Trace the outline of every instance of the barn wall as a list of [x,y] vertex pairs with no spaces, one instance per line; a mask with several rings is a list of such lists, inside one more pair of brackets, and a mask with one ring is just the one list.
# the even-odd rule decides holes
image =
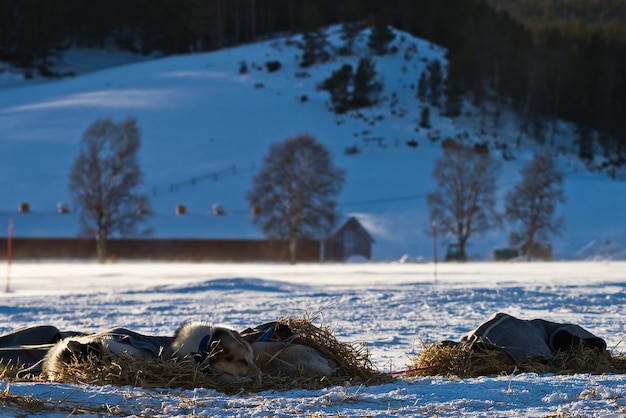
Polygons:
[[363,256],[368,259],[371,259],[371,241],[357,230],[349,228],[344,228],[327,240],[325,241],[324,252],[324,259],[330,261],[344,261],[347,257],[345,253],[343,239],[343,233],[349,229],[355,231],[354,253],[347,256],[358,254]]
[[[245,240],[211,240],[189,239],[110,239],[107,245],[109,258],[134,260],[145,259],[172,261],[213,261],[217,262],[256,261],[260,262],[269,261],[285,262],[289,261],[288,245],[287,241]],[[12,259],[96,259],[96,244],[94,239],[70,238],[12,238]],[[320,260],[320,247],[318,241],[300,241],[297,248],[297,260],[303,262],[314,262]],[[0,239],[0,259],[7,259],[7,239]]]

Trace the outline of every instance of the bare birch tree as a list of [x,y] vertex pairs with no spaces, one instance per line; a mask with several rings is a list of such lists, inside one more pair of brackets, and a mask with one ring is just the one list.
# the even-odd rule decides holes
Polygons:
[[527,165],[523,167],[521,172],[522,178],[512,191],[507,192],[505,199],[505,217],[513,225],[518,228],[510,234],[510,244],[514,246],[519,245],[526,249],[526,258],[530,260],[533,246],[548,239],[550,235],[560,235],[564,227],[564,217],[555,215],[557,204],[565,201],[563,186],[563,174],[557,167],[554,159],[551,154],[545,153],[535,154],[532,161]]
[[260,171],[253,179],[253,186],[246,196],[251,206],[258,209],[254,221],[270,239],[289,239],[290,259],[292,263],[296,262],[297,241],[301,239],[325,239],[337,222],[336,198],[344,183],[345,171],[333,165],[330,152],[312,136],[303,134],[288,139],[281,143],[275,143],[271,146]]
[[496,181],[501,170],[501,164],[490,157],[488,153],[478,152],[472,148],[459,144],[452,148],[444,149],[444,155],[435,162],[435,167],[432,173],[437,185],[437,190],[428,195],[428,202],[432,221],[436,222],[438,231],[455,237],[459,247],[459,259],[463,261],[467,260],[466,245],[469,239],[473,234],[485,232],[499,224],[500,217],[496,210],[495,194],[497,190]]
[[[80,146],[80,153],[75,161],[70,174],[69,183],[70,192],[80,212],[81,234],[95,237],[97,244],[97,255],[100,262],[105,262],[107,255],[107,241],[114,233],[123,236],[138,234],[138,225],[146,218],[150,211],[150,205],[147,196],[139,194],[135,191],[142,181],[143,175],[138,162],[137,153],[140,147],[140,133],[134,118],[128,118],[116,124],[109,119],[95,121],[84,133]],[[148,233],[148,229],[141,232]]]

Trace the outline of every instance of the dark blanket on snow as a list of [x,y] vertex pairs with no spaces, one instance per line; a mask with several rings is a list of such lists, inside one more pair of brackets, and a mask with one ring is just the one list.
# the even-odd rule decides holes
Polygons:
[[578,325],[552,322],[540,319],[528,320],[521,320],[505,313],[496,313],[474,330],[462,336],[460,340],[461,345],[478,341],[495,345],[510,355],[517,364],[523,364],[527,359],[538,357],[548,359],[553,358],[557,352],[584,347],[606,351],[606,342]]

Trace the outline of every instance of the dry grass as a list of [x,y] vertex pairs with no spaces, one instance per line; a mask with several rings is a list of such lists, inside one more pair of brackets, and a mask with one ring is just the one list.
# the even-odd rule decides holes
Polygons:
[[483,343],[477,343],[461,346],[452,346],[440,343],[424,346],[422,352],[412,361],[411,368],[420,369],[406,375],[411,376],[430,376],[434,375],[453,376],[462,378],[495,375],[503,375],[530,372],[541,374],[553,373],[558,374],[588,373],[592,374],[615,373],[621,374],[626,372],[626,356],[622,354],[614,354],[586,348],[581,348],[559,353],[552,359],[531,359],[520,365],[516,364],[509,355],[497,347]]
[[89,409],[85,408],[80,402],[70,402],[66,400],[55,401],[45,401],[38,399],[32,395],[26,395],[12,394],[10,390],[10,384],[7,384],[6,389],[0,392],[0,407],[7,416],[13,413],[17,416],[26,416],[26,414],[57,413],[69,416],[76,414],[86,413],[100,415],[122,415],[121,411],[117,411],[116,408],[105,405],[96,406]]
[[380,384],[395,380],[388,375],[377,370],[373,365],[370,359],[370,354],[365,345],[361,344],[351,344],[339,342],[335,337],[332,329],[325,325],[319,327],[314,325],[312,318],[306,317],[301,319],[297,318],[290,318],[280,321],[288,325],[297,337],[298,342],[311,346],[335,361],[339,370],[336,377],[332,378],[333,383],[342,383],[347,382],[363,384]]

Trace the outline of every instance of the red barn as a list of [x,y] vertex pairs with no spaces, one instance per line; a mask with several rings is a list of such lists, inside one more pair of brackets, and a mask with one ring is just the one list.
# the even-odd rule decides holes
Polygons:
[[324,242],[323,252],[324,260],[329,261],[345,261],[350,257],[356,255],[362,256],[369,260],[371,257],[371,247],[374,240],[371,236],[358,220],[355,217],[351,217],[327,239]]

